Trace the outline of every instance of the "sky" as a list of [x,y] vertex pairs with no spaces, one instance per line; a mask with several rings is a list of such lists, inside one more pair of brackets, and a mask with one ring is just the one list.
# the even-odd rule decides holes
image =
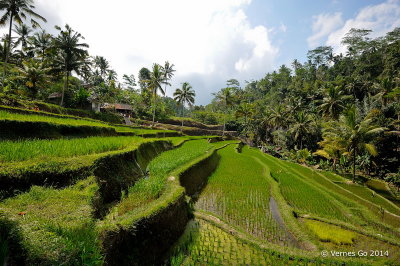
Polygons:
[[[228,79],[237,78],[244,88],[245,82],[262,78],[266,73],[278,69],[281,64],[290,65],[293,60],[306,61],[307,51],[321,45],[331,45],[336,53],[345,52],[345,47],[341,46],[340,41],[351,28],[364,28],[373,30],[372,37],[380,36],[400,25],[400,0],[379,1],[375,0],[191,0],[64,0],[35,0],[36,11],[48,20],[42,27],[53,34],[57,33],[53,26],[68,24],[85,37],[85,42],[90,45],[89,51],[91,55],[100,55],[105,57],[121,79],[123,74],[134,74],[137,79],[139,70],[143,67],[151,69],[153,62],[163,65],[166,60],[175,65],[176,72],[171,82],[172,86],[167,88],[167,95],[171,96],[174,90],[187,80],[196,92],[196,105],[208,104],[213,94],[225,86]],[[4,27],[1,33],[6,32]]]

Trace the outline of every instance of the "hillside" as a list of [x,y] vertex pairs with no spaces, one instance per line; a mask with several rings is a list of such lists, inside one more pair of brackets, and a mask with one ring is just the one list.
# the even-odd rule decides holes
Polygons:
[[[242,144],[237,140],[224,140],[217,136],[181,136],[175,131],[132,127],[72,116],[3,108],[0,114],[2,129],[0,144],[0,261],[10,265],[112,265],[155,264],[189,265],[198,264],[285,264],[301,265],[328,264],[336,265],[395,264],[400,258],[400,207],[366,186],[352,183],[347,179],[333,173],[313,169],[294,163],[278,159]],[[331,251],[357,252],[365,249],[367,256],[343,257],[332,256]],[[327,256],[320,256],[323,250],[329,251]]]

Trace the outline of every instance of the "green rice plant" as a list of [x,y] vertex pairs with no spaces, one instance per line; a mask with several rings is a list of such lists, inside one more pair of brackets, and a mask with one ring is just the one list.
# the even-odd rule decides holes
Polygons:
[[[237,238],[233,235],[206,221],[201,219],[196,219],[190,223],[185,232],[172,251],[172,255],[170,261],[170,265],[314,265],[317,260],[304,257],[297,257],[270,250],[261,249],[256,246],[241,240]],[[326,265],[330,265],[341,264],[336,262],[325,260]]]
[[0,120],[15,120],[22,121],[43,122],[68,125],[79,126],[86,126],[109,127],[113,127],[109,125],[109,124],[94,120],[93,121],[85,119],[62,118],[55,117],[51,116],[47,116],[26,114],[11,113],[6,111],[0,110]]
[[0,212],[8,219],[13,220],[17,225],[22,237],[20,244],[26,252],[26,263],[33,265],[39,264],[58,265],[102,265],[102,257],[96,233],[94,229],[95,223],[92,217],[92,209],[91,204],[92,198],[97,190],[97,185],[93,177],[90,178],[83,180],[72,186],[61,190],[57,190],[52,188],[34,187],[28,192],[12,198],[4,200],[0,204]]
[[7,141],[0,141],[0,162],[10,162],[30,160],[34,159],[35,160],[41,161],[54,157],[71,157],[105,152],[115,150],[120,150],[132,145],[136,145],[144,141],[143,139],[138,137],[90,137],[86,138],[63,139],[51,140],[29,140]]
[[118,215],[122,215],[133,210],[141,206],[147,202],[151,201],[159,197],[162,193],[166,183],[169,173],[175,169],[193,160],[209,151],[213,148],[213,145],[207,142],[207,140],[194,140],[185,142],[182,146],[170,151],[164,152],[150,162],[146,170],[147,173],[147,177],[139,180],[134,186],[129,189],[128,196],[116,206],[118,211]]
[[328,242],[332,242],[339,245],[342,244],[353,244],[353,240],[357,237],[357,233],[347,230],[341,228],[337,226],[318,221],[315,220],[305,219],[305,223],[310,230],[318,237],[320,241]]
[[276,222],[272,216],[269,208],[270,196],[270,180],[265,176],[263,166],[256,161],[245,151],[241,153],[237,153],[234,144],[217,151],[221,157],[219,165],[215,172],[209,178],[207,186],[201,194],[196,204],[196,208],[212,213],[221,218],[228,223],[256,237],[277,243],[286,244],[286,237],[285,233]]
[[286,162],[281,161],[269,155],[264,155],[264,162],[271,168],[271,174],[278,182],[283,196],[290,206],[300,213],[307,214],[307,213],[317,215],[317,216],[331,218],[344,221],[348,221],[351,219],[346,214],[346,209],[333,197],[321,190],[308,180],[295,172],[289,167],[287,166]]
[[375,191],[371,190],[364,186],[356,184],[341,183],[337,184],[342,187],[356,195],[360,196],[360,197],[373,203],[384,208],[389,211],[397,215],[400,215],[400,208],[399,208],[375,192]]

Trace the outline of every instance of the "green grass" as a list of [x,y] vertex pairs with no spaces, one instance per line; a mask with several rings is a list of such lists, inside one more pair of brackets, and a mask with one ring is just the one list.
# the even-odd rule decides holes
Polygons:
[[75,185],[61,190],[39,187],[32,187],[30,191],[13,198],[5,200],[0,203],[0,212],[6,217],[15,221],[22,236],[22,246],[27,252],[27,260],[28,264],[70,265],[94,265],[101,264],[102,258],[99,248],[98,241],[94,228],[95,221],[92,218],[91,200],[94,194],[97,189],[97,185],[93,177],[79,182]]
[[1,110],[0,111],[0,120],[15,120],[22,121],[41,122],[45,122],[59,124],[77,126],[86,126],[109,127],[113,127],[109,125],[109,124],[101,122],[87,120],[87,119],[60,118],[50,116],[34,115],[28,114],[30,115],[24,114],[12,113]]
[[208,140],[194,140],[183,143],[183,145],[175,149],[163,153],[150,162],[146,171],[148,172],[148,177],[140,180],[132,187],[129,190],[128,196],[117,205],[118,215],[123,215],[141,206],[150,201],[157,199],[162,193],[166,183],[169,173],[173,170],[193,160],[211,150],[214,147],[206,141]]
[[212,213],[232,225],[252,235],[272,242],[285,244],[285,234],[273,218],[269,209],[270,191],[270,181],[264,172],[264,167],[252,158],[250,153],[245,152],[237,154],[235,145],[231,145],[218,151],[218,153],[221,157],[219,165],[215,172],[209,178],[207,186],[201,194],[195,206],[198,209]]
[[267,253],[241,241],[217,227],[203,220],[197,220],[190,224],[185,235],[181,240],[181,245],[176,247],[174,256],[171,259],[171,265],[259,265],[263,262],[268,264],[281,262],[283,264],[288,262],[288,258],[279,260],[277,256],[275,258]]
[[30,140],[8,141],[0,141],[0,162],[9,162],[22,161],[34,159],[39,161],[49,159],[55,157],[71,157],[105,152],[115,150],[121,150],[131,145],[143,142],[143,139],[138,137],[90,137],[86,138],[63,139],[51,140]]
[[360,197],[386,209],[387,210],[395,214],[400,215],[400,209],[395,206],[392,204],[375,192],[361,185],[355,184],[339,183],[338,185],[342,187],[356,195],[360,196]]
[[304,214],[312,214],[323,217],[331,218],[343,221],[349,221],[350,219],[345,212],[346,210],[331,196],[312,184],[306,179],[292,170],[285,161],[281,161],[269,155],[264,155],[264,162],[271,168],[271,175],[278,181],[281,192],[288,204],[294,208],[298,212]]
[[353,240],[357,235],[356,233],[348,230],[343,229],[337,226],[325,223],[319,221],[306,219],[305,223],[310,230],[315,233],[319,240],[325,242],[332,242],[339,245],[342,244],[353,244]]

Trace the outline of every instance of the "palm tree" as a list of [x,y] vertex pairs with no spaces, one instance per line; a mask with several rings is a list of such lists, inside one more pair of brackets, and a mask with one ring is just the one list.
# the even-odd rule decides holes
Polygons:
[[[31,23],[33,28],[40,27],[39,23],[33,18],[39,19],[43,21],[43,22],[47,22],[45,18],[33,11],[35,7],[33,4],[35,2],[32,0],[0,0],[0,10],[5,10],[6,13],[0,18],[0,25],[6,25],[7,21],[9,22],[8,43],[7,41],[6,55],[4,63],[4,69],[3,82],[5,77],[7,69],[7,64],[9,57],[12,35],[12,25],[15,20],[18,24],[22,24],[22,21],[27,19],[28,14],[31,18]],[[3,84],[4,87],[4,81]]]
[[24,51],[26,50],[28,42],[30,35],[33,31],[30,27],[25,24],[20,24],[22,25],[15,25],[15,29],[14,32],[19,35],[19,36],[16,41],[15,44],[17,47],[20,43],[22,48],[21,50]]
[[135,86],[137,86],[135,76],[133,74],[129,76],[126,74],[124,74],[123,77],[124,83],[127,87],[129,90],[133,91],[135,90]]
[[24,81],[26,86],[32,91],[32,96],[35,98],[38,92],[38,85],[46,83],[46,81],[51,77],[47,74],[50,70],[50,68],[48,68],[44,67],[42,63],[37,60],[33,59],[31,59],[27,61],[23,61],[22,66],[22,68],[18,68],[17,70],[18,74],[15,78],[16,79],[20,79]]
[[345,151],[344,147],[343,147],[340,142],[341,141],[336,138],[332,138],[326,137],[323,141],[319,142],[318,143],[322,149],[320,149],[313,153],[315,155],[321,156],[329,160],[333,160],[333,170],[335,173],[336,169],[336,166],[340,158],[341,154],[343,154]]
[[355,180],[356,157],[359,152],[365,151],[374,156],[378,154],[375,146],[373,143],[374,137],[385,130],[385,128],[374,125],[372,119],[367,116],[363,119],[360,119],[357,114],[355,106],[347,111],[344,115],[340,116],[339,121],[334,121],[327,123],[323,133],[324,140],[328,140],[330,139],[335,140],[336,144],[335,145],[346,150],[345,155],[349,155],[352,157],[353,165],[353,183]]
[[306,114],[302,111],[301,111],[294,114],[294,120],[290,127],[289,132],[294,135],[294,139],[296,142],[300,141],[300,150],[304,149],[303,148],[303,139],[305,135],[309,134],[314,127],[314,121],[311,116]]
[[338,86],[334,87],[329,87],[327,91],[327,96],[323,98],[323,103],[319,106],[320,110],[321,111],[323,116],[328,117],[330,117],[337,120],[340,114],[343,110],[345,107],[344,99],[347,97],[342,95],[342,92]]
[[166,95],[167,84],[168,85],[170,85],[171,84],[167,82],[170,80],[174,74],[173,72],[177,71],[172,68],[174,68],[174,64],[170,64],[167,60],[162,68],[162,72],[164,76],[164,80],[165,88],[164,95]]
[[147,80],[148,85],[148,89],[152,92],[153,96],[153,116],[152,120],[154,125],[155,120],[156,102],[157,92],[159,91],[164,95],[166,94],[163,90],[161,85],[165,83],[165,79],[160,65],[155,63],[156,64],[153,64],[152,72],[150,74],[150,78],[151,79]]
[[53,39],[53,47],[57,50],[57,55],[54,61],[55,67],[60,71],[64,72],[65,78],[60,105],[63,105],[65,91],[68,89],[69,81],[69,77],[72,71],[79,73],[80,69],[83,65],[87,64],[86,58],[88,55],[87,50],[83,49],[89,47],[88,44],[79,42],[85,38],[79,33],[74,31],[69,25],[65,25],[65,30],[63,30],[58,26],[55,28],[60,31],[59,35]]
[[268,115],[269,121],[270,119],[269,124],[271,125],[277,129],[282,128],[286,126],[288,122],[288,113],[283,105],[279,105],[275,108],[271,109]]
[[216,94],[215,93],[216,98],[224,107],[225,111],[223,125],[223,130],[222,135],[226,134],[225,133],[226,125],[226,118],[229,107],[233,105],[234,98],[233,96],[232,89],[231,87],[227,87],[222,89]]
[[[195,96],[195,92],[192,88],[192,87],[188,82],[184,82],[181,89],[177,88],[173,95],[174,96],[174,100],[177,101],[178,105],[181,105],[182,109],[182,117],[184,113],[184,107],[185,103],[186,103],[190,105],[194,104],[195,100],[194,98]],[[184,119],[182,119],[182,123],[181,130],[182,132],[184,121]]]
[[109,63],[106,58],[105,58],[102,56],[96,56],[94,59],[94,66],[98,68],[103,79],[106,79],[107,72],[109,71],[109,67],[110,67]]
[[51,47],[52,38],[50,34],[48,34],[45,30],[41,30],[43,31],[37,32],[30,38],[30,42],[32,46],[30,49],[34,52],[41,57],[41,61],[43,62],[44,60],[46,51]]

